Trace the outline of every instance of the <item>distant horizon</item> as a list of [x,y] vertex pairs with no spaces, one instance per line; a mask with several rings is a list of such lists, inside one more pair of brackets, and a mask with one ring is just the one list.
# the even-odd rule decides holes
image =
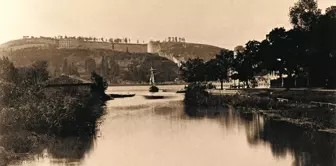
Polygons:
[[[248,0],[212,0],[208,1],[196,0],[191,2],[186,0],[144,0],[140,1],[128,0],[100,0],[95,2],[88,0],[74,0],[70,1],[64,0],[55,1],[47,0],[5,0],[0,2],[0,19],[2,22],[0,33],[0,43],[4,43],[12,40],[19,39],[26,35],[39,37],[40,36],[52,37],[60,35],[75,36],[91,36],[99,38],[103,37],[106,38],[125,37],[130,38],[133,42],[139,39],[139,44],[144,40],[146,43],[152,39],[161,41],[170,36],[185,37],[187,42],[206,44],[228,49],[232,49],[236,46],[240,45],[244,45],[250,40],[260,40],[264,39],[266,34],[274,28],[279,27],[291,28],[288,15],[289,9],[298,0],[284,0],[280,1],[260,0],[256,0],[252,3]],[[318,0],[319,8],[323,11],[328,7],[336,4],[335,0]]]

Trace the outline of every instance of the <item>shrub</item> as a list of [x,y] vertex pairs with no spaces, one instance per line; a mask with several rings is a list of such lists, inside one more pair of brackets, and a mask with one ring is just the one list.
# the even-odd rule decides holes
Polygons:
[[[18,77],[2,79],[3,84],[0,88],[3,93],[0,97],[2,108],[0,111],[0,130],[6,132],[14,130],[28,130],[43,134],[47,134],[63,136],[74,135],[90,135],[94,134],[97,120],[104,112],[102,106],[103,102],[100,99],[106,88],[106,84],[104,84],[104,80],[97,75],[93,76],[97,80],[94,88],[70,87],[44,88],[42,82],[49,78],[46,74],[46,67],[45,63],[36,63],[38,64],[24,70],[30,73],[36,73],[31,75],[26,72],[15,73]],[[5,73],[9,70],[2,70],[0,73]],[[9,71],[21,71],[19,69]],[[37,82],[36,78],[40,78]]]

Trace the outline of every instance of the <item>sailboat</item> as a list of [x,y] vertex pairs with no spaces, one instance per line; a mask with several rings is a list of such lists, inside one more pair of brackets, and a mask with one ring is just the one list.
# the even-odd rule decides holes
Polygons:
[[149,89],[149,92],[152,94],[148,95],[144,95],[145,98],[148,99],[161,99],[165,97],[160,95],[155,95],[153,94],[159,91],[159,89],[160,88],[156,87],[155,82],[154,73],[154,69],[151,67],[150,71],[151,75],[150,74],[149,84],[151,85]]
[[154,70],[152,67],[151,67],[150,71],[151,73],[150,77],[149,82],[151,86],[149,90],[149,92],[153,92],[152,93],[160,91],[158,90],[160,89],[155,86]]

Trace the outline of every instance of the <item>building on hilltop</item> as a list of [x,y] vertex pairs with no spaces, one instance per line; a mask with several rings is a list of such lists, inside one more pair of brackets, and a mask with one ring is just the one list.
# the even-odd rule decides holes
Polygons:
[[76,39],[70,38],[63,38],[65,39],[60,39],[58,42],[59,48],[76,48],[80,46],[81,45],[81,41]]
[[150,41],[147,45],[147,52],[150,53],[157,53],[161,51],[161,45],[160,41]]

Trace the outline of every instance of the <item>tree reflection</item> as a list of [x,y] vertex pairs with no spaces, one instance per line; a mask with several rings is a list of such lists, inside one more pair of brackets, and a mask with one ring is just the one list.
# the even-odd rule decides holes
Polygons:
[[[249,144],[258,144],[262,142],[269,143],[273,154],[278,157],[285,157],[287,154],[287,152],[291,152],[295,160],[293,164],[295,166],[311,166],[320,165],[327,166],[336,165],[336,159],[335,161],[336,151],[336,135],[334,134],[320,132],[302,128],[289,123],[284,121],[279,121],[263,118],[265,123],[261,126],[257,119],[260,119],[260,116],[254,116],[252,123],[246,123],[248,128],[247,132],[251,132],[247,135]],[[242,117],[247,121],[252,121],[243,117]]]
[[57,139],[48,145],[47,150],[50,156],[55,159],[66,159],[66,161],[79,161],[84,158],[86,154],[92,150],[94,143],[95,137],[87,137],[83,138],[73,137],[67,137],[69,138]]
[[324,132],[314,131],[311,129],[306,129],[288,122],[271,119],[261,115],[250,113],[245,113],[247,111],[230,109],[199,109],[196,111],[192,108],[184,107],[184,114],[190,118],[195,118],[204,117],[208,118],[213,117],[214,112],[220,111],[220,116],[216,119],[223,128],[230,129],[242,126],[244,126],[246,132],[247,140],[250,145],[255,146],[262,144],[267,144],[271,149],[273,156],[279,158],[285,158],[288,154],[292,155],[294,159],[293,166],[317,166],[315,165],[331,166],[336,165],[336,134],[333,134]]

